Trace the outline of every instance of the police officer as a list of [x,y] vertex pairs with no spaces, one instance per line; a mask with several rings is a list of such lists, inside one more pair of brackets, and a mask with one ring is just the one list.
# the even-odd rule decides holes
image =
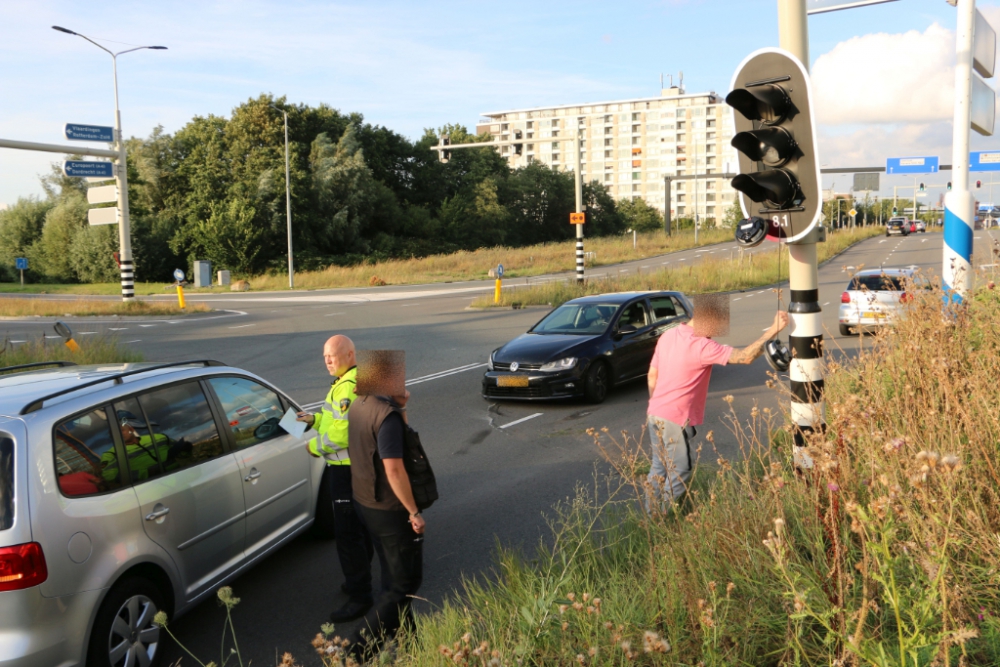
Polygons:
[[326,340],[323,352],[326,369],[335,379],[319,414],[299,413],[298,420],[310,426],[319,434],[308,442],[308,450],[311,455],[325,458],[327,463],[323,478],[333,502],[334,532],[338,555],[345,579],[342,589],[349,597],[349,602],[329,615],[332,622],[341,623],[363,616],[372,605],[372,585],[370,567],[373,554],[372,542],[353,505],[350,460],[348,454],[348,415],[351,405],[356,399],[356,367],[355,346],[347,336],[337,335]]

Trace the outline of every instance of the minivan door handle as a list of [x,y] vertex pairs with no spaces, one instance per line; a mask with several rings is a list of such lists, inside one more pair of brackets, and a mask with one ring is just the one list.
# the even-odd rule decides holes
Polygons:
[[170,511],[168,507],[162,507],[161,507],[146,515],[145,518],[146,521],[154,521],[166,516]]
[[251,471],[244,479],[245,482],[250,482],[255,480],[261,476],[261,474],[256,468],[252,468]]

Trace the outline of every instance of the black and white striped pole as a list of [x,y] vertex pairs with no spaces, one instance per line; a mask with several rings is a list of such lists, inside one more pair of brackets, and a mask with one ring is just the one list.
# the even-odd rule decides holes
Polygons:
[[582,164],[581,153],[583,149],[582,130],[578,130],[574,148],[575,158],[575,213],[571,218],[571,222],[576,228],[576,280],[578,284],[582,284],[585,277],[583,222],[585,222],[585,214],[583,208],[582,185]]
[[[761,217],[767,224],[767,238],[787,245],[789,252],[790,328],[789,345],[773,340],[765,349],[772,367],[789,375],[791,399],[790,416],[794,429],[794,458],[800,469],[813,465],[805,449],[808,433],[824,429],[823,329],[818,290],[817,243],[826,237],[819,224],[822,201],[817,142],[812,120],[811,91],[804,40],[787,39],[783,20],[782,25],[782,49],[768,48],[751,53],[737,69],[726,103],[733,107],[736,131],[732,144],[739,152],[740,173],[732,180],[746,218]],[[806,17],[804,0],[779,1],[779,14],[786,5],[801,5],[801,26],[791,33],[801,36]]]

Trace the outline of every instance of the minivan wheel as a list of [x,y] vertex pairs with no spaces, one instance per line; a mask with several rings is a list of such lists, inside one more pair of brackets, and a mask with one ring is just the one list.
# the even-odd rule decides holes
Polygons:
[[87,662],[88,667],[111,667],[154,666],[159,663],[161,641],[165,636],[161,628],[153,623],[153,619],[158,612],[165,609],[163,595],[155,585],[143,578],[133,577],[121,581],[112,588],[99,609],[92,631]]
[[591,366],[586,375],[585,382],[585,397],[588,402],[596,404],[602,403],[606,398],[609,392],[610,386],[610,376],[607,364],[602,361],[595,361]]

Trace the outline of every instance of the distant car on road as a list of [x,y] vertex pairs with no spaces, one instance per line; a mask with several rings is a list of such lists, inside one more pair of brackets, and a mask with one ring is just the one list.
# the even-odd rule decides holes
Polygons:
[[926,223],[923,221],[916,221],[913,231],[916,232],[922,232],[926,233]]
[[905,217],[894,217],[889,220],[886,226],[886,236],[889,236],[893,234],[899,234],[903,236],[908,236],[910,229],[910,223]]
[[212,361],[183,363],[4,368],[0,377],[0,638],[0,666],[23,667],[40,665],[120,667],[158,664],[166,632],[152,622],[158,610],[175,618],[311,526],[331,499],[319,489],[325,461],[307,455],[308,433],[296,437],[277,425],[287,409],[300,409],[286,395],[250,373]]
[[569,301],[550,312],[529,330],[491,353],[482,382],[482,396],[487,399],[514,399],[531,400],[582,397],[593,403],[603,402],[613,386],[643,376],[647,373],[659,336],[666,330],[690,319],[693,309],[686,296],[678,292],[631,292],[588,296]]
[[842,294],[839,312],[839,334],[846,336],[859,333],[862,328],[892,325],[898,317],[900,305],[906,302],[911,297],[905,291],[907,282],[913,282],[915,270],[908,268],[885,268],[860,271],[852,277],[846,289]]

